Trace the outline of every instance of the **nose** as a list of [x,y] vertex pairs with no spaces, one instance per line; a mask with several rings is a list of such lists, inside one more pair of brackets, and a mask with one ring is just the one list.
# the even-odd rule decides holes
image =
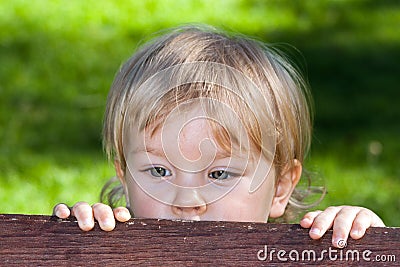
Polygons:
[[185,188],[181,188],[177,193],[175,198],[171,206],[173,214],[178,217],[182,219],[199,220],[199,216],[203,215],[207,210],[207,204],[200,195],[196,189]]

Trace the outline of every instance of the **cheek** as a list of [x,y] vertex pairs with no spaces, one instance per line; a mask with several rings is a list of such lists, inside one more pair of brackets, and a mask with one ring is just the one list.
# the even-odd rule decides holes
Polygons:
[[134,217],[141,218],[162,218],[167,206],[159,201],[153,198],[147,194],[134,182],[127,182],[128,190],[128,195],[130,206],[132,212]]
[[[236,221],[259,222],[267,222],[275,190],[274,189],[274,179],[270,177],[263,182],[263,183],[255,192],[249,193],[250,182],[242,182],[223,199],[220,199],[221,203],[214,203],[219,206],[219,208],[224,217],[223,220]],[[233,208],[226,209],[227,205],[228,206]]]
[[252,193],[254,194],[254,198],[258,203],[258,208],[264,209],[265,213],[265,221],[267,221],[273,201],[273,199],[275,195],[275,171],[274,169],[269,172],[267,176],[261,185],[256,192]]
[[267,222],[274,195],[274,184],[272,180],[272,183],[266,180],[258,190],[252,193],[249,193],[249,200],[248,200],[250,215],[255,221],[260,222]]

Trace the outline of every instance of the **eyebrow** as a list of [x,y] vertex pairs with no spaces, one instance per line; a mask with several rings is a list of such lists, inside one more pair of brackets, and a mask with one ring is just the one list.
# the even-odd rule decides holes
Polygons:
[[138,148],[140,149],[135,149],[131,152],[134,154],[143,153],[149,153],[159,157],[164,157],[165,155],[162,150],[160,151],[159,149],[151,148]]
[[[149,147],[147,148],[143,148],[135,149],[131,152],[134,154],[141,153],[149,153],[159,157],[165,157],[165,153],[162,150],[154,148]],[[232,153],[228,153],[224,151],[217,151],[215,158],[215,159],[219,159],[230,158],[234,156]]]

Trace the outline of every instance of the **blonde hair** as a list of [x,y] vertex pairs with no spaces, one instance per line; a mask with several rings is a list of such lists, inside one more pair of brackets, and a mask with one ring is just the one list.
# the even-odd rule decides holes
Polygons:
[[[244,128],[253,146],[265,156],[271,158],[278,172],[285,166],[291,165],[295,158],[302,163],[310,147],[312,123],[310,107],[311,99],[306,82],[295,68],[276,48],[240,35],[230,35],[217,29],[202,25],[203,26],[187,26],[176,28],[144,45],[124,64],[117,74],[109,92],[104,120],[103,137],[105,150],[108,156],[119,160],[125,172],[126,166],[123,141],[123,130],[126,124],[137,124],[140,130],[149,130],[154,132],[173,109],[181,104],[195,99],[199,99],[207,114],[224,123],[223,127],[212,126],[214,135],[220,146],[227,149],[230,142],[239,143],[242,138],[239,134],[238,127],[231,115],[223,110],[227,106],[232,109]],[[108,202],[115,203],[116,196],[122,192],[121,187],[108,192]],[[274,139],[273,150],[267,139]],[[102,193],[102,200],[106,200],[106,189]]]

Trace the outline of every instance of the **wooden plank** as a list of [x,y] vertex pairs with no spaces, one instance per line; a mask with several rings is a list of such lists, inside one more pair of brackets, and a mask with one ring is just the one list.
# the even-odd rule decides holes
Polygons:
[[392,266],[400,263],[400,228],[372,228],[368,230],[366,236],[360,240],[349,240],[346,248],[339,250],[331,246],[332,231],[328,232],[321,240],[313,240],[308,237],[308,231],[295,224],[277,224],[222,222],[197,222],[139,219],[133,219],[126,223],[118,223],[115,230],[111,232],[101,231],[97,224],[93,231],[85,232],[81,231],[73,220],[61,220],[50,216],[16,215],[0,215],[0,265],[14,266],[68,266],[108,265],[129,266],[133,264],[148,265],[182,265],[186,266],[213,265],[243,266],[288,264],[293,265],[318,265],[347,266],[351,265]]

